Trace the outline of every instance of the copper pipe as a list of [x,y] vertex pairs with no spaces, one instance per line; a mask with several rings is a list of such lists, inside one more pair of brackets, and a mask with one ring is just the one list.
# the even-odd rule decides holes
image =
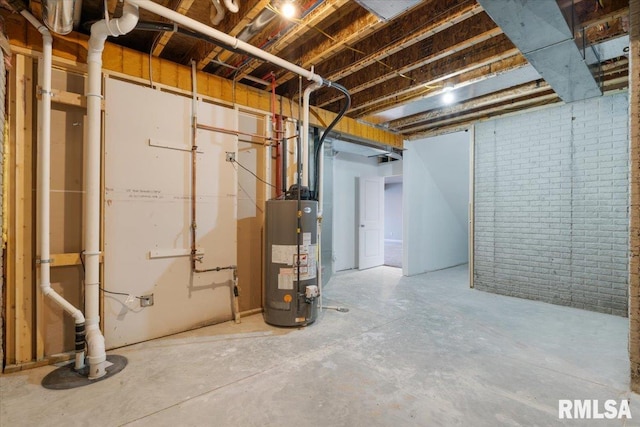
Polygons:
[[250,133],[234,130],[210,126],[196,123],[195,128],[205,130],[224,133],[238,136],[241,135],[259,138],[266,140],[270,140],[273,138],[262,135]]

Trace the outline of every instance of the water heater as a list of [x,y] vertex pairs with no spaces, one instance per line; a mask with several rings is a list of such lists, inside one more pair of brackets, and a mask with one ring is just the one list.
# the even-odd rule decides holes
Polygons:
[[267,323],[278,326],[303,326],[316,321],[318,306],[317,257],[317,201],[309,200],[269,200],[266,204],[265,267],[266,273],[264,295],[264,318]]

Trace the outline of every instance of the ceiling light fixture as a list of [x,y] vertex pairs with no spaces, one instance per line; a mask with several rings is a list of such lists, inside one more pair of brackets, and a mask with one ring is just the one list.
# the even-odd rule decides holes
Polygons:
[[452,104],[455,100],[455,96],[453,92],[453,84],[449,83],[448,83],[444,85],[442,99],[443,103],[449,105],[447,104]]
[[281,12],[283,16],[287,19],[291,19],[295,17],[297,13],[296,7],[292,1],[285,1],[281,8]]

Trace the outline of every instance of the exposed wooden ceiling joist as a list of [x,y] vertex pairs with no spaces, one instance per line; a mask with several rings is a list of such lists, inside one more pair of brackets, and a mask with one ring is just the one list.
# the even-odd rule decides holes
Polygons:
[[[274,43],[267,47],[265,51],[276,55],[298,39],[310,31],[315,31],[314,27],[318,25],[331,14],[336,12],[341,7],[350,0],[327,0],[320,5],[308,14],[289,31],[281,37]],[[236,79],[240,79],[254,71],[261,65],[261,61],[253,60],[244,66]]]
[[[501,34],[502,30],[484,13],[473,16],[465,22],[436,33],[432,36],[397,53],[388,57],[383,64],[376,62],[365,68],[344,78],[340,83],[348,87],[351,94],[357,93],[383,83],[395,77],[401,77],[414,70],[442,59],[454,53],[479,44]],[[315,99],[318,106],[325,106],[337,101],[339,97],[334,96],[334,92],[325,91]],[[466,34],[464,38],[459,37],[461,31]]]
[[[366,13],[355,19],[337,33],[333,34],[331,39],[327,37],[326,39],[301,55],[299,62],[303,68],[308,68],[328,59],[334,55],[349,48],[350,45],[373,33],[384,25],[374,14]],[[294,75],[288,71],[278,76],[276,84],[280,85],[292,79]]]
[[[162,34],[153,48],[152,52],[153,56],[160,56],[162,52],[170,40],[174,33],[172,32],[164,32]],[[174,10],[181,14],[186,15],[193,4],[195,0],[179,0]]]
[[[258,15],[270,2],[270,0],[244,0],[240,5],[240,10],[238,14],[229,14],[221,24],[219,30],[235,37],[253,21]],[[192,57],[197,58],[197,69],[202,70],[220,53],[225,49],[203,41],[197,41],[193,49],[195,53]]]
[[[313,65],[317,73],[329,80],[336,81],[374,63],[382,61],[387,57],[434,34],[481,12],[482,8],[473,0],[466,0],[462,2],[455,0],[424,0],[422,4],[390,22],[380,23],[366,32],[358,30],[366,27],[366,23],[345,27],[345,31],[335,35],[336,43],[329,40],[303,56],[306,67]],[[281,93],[291,95],[297,91],[298,86],[296,81],[286,81],[294,76],[286,74],[278,80]],[[331,48],[331,42],[337,46]]]
[[390,102],[395,104],[401,99],[405,102],[423,94],[424,90],[442,81],[472,70],[498,62],[503,59],[519,54],[519,52],[503,34],[475,46],[455,53],[448,57],[419,68],[408,73],[411,80],[400,77],[395,77],[384,84],[373,87],[366,91],[356,93],[352,98],[352,107],[350,111],[352,115],[362,116],[365,109],[369,114]]
[[[413,139],[431,136],[434,131],[460,126],[467,127],[475,121],[505,114],[534,106],[551,103],[562,102],[545,82],[536,87],[535,83],[523,85],[518,90],[509,90],[481,99],[469,101],[455,107],[448,107],[422,123],[399,131]],[[628,73],[628,63],[625,59],[607,67],[603,83],[603,92],[618,90],[627,85]],[[508,95],[517,95],[514,99]]]

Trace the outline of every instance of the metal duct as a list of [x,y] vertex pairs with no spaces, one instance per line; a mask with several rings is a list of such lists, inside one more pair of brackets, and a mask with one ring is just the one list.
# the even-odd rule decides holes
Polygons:
[[360,5],[374,14],[384,21],[388,21],[394,18],[420,3],[420,0],[396,0],[392,1],[384,0],[354,0]]
[[43,3],[43,21],[50,30],[56,33],[64,35],[69,33],[73,30],[74,22],[74,16],[75,0],[45,0]]
[[[575,25],[571,7],[562,9],[556,0],[478,0],[478,2],[499,26],[530,63],[553,89],[564,102],[571,102],[602,95],[601,87],[594,77],[592,70],[584,60],[586,47],[582,45],[582,37],[575,38],[573,29]],[[567,21],[571,22],[571,28]]]

